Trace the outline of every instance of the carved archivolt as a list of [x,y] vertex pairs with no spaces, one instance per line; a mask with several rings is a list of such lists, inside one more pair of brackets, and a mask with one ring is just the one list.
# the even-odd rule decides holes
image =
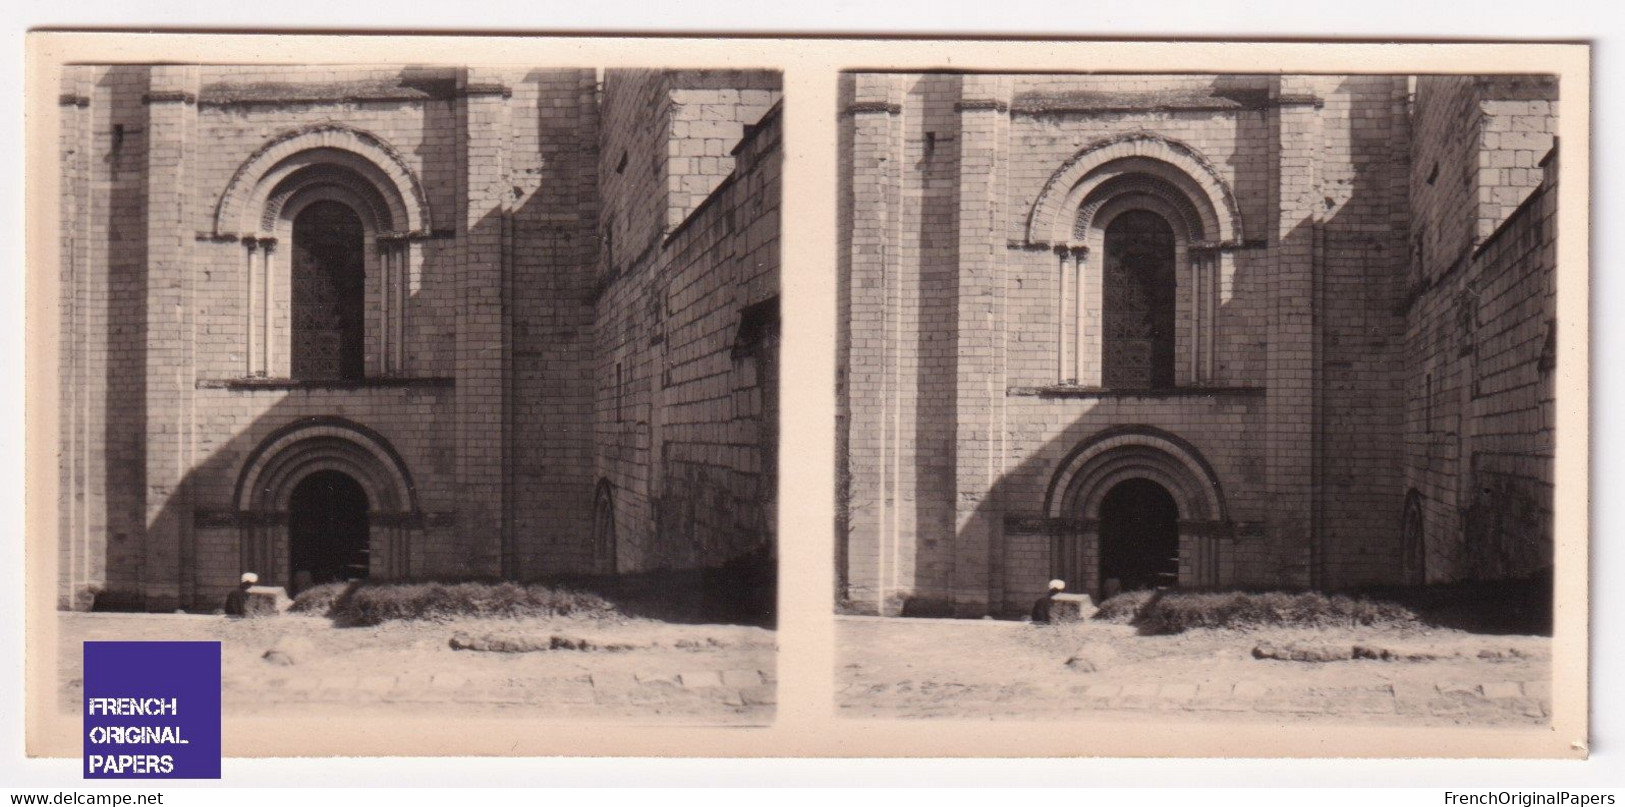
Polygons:
[[1239,210],[1233,195],[1213,167],[1194,150],[1174,140],[1150,133],[1135,133],[1097,141],[1081,150],[1052,174],[1030,211],[1026,239],[1029,245],[1063,248],[1083,245],[1078,231],[1087,227],[1099,206],[1124,193],[1146,193],[1176,206],[1187,231],[1204,241],[1219,244],[1238,244],[1244,237]]
[[1113,486],[1128,479],[1143,478],[1157,482],[1173,495],[1179,507],[1179,518],[1188,521],[1226,521],[1228,516],[1216,474],[1192,445],[1171,434],[1146,425],[1107,430],[1085,441],[1062,462],[1051,482],[1045,501],[1045,516],[1054,519],[1098,519],[1100,503]]
[[367,201],[376,222],[388,222],[378,230],[426,235],[433,227],[429,205],[423,187],[399,153],[381,139],[369,133],[340,124],[322,124],[288,131],[272,139],[247,159],[230,180],[215,210],[214,235],[219,238],[250,237],[267,232],[267,222],[274,222],[280,207],[290,194],[316,180],[341,185]]
[[314,418],[289,425],[266,438],[248,459],[240,476],[236,492],[236,507],[239,512],[270,513],[286,512],[294,487],[310,474],[323,470],[341,471],[357,481],[366,493],[371,510],[375,513],[409,513],[418,511],[415,488],[403,461],[383,437],[362,426],[340,418]]

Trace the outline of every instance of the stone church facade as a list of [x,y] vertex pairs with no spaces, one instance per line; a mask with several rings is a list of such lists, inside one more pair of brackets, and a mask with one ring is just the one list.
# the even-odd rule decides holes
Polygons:
[[1154,586],[1351,588],[1363,585],[1529,577],[1551,567],[1557,84],[1546,77],[869,74],[843,76],[840,115],[840,276],[837,584],[845,606],[864,612],[969,615],[1023,612],[1054,577],[1093,595]]
[[762,72],[366,67],[124,65],[67,67],[61,89],[60,393],[61,399],[59,602],[62,608],[212,609],[246,570],[268,583],[298,587],[332,579],[536,578],[557,575],[706,569],[775,554],[778,309],[779,74]]

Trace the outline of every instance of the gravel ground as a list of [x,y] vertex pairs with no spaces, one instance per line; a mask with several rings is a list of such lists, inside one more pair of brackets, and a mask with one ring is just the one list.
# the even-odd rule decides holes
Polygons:
[[[1093,622],[1061,626],[1036,626],[1016,622],[842,617],[838,626],[838,705],[849,716],[1039,718],[1146,711],[1225,715],[1232,719],[1312,721],[1321,720],[1490,726],[1545,724],[1550,710],[1550,638],[1528,636],[1484,636],[1448,630],[1378,628],[1219,630],[1199,630],[1171,636],[1140,636],[1130,626]],[[1423,660],[1352,659],[1317,663],[1255,658],[1253,650],[1262,644],[1343,651],[1357,646]]]
[[[366,628],[335,628],[327,618],[294,614],[237,621],[219,616],[60,613],[58,659],[63,709],[78,713],[82,696],[82,641],[214,640],[222,642],[223,710],[239,715],[333,710],[337,704],[364,712],[465,715],[472,713],[746,723],[772,720],[776,634],[767,629],[728,625],[678,625],[645,620],[523,619],[469,619],[446,622],[393,622]],[[547,647],[555,636],[578,648],[584,639],[590,650],[563,649],[534,652],[484,652],[452,649],[452,637],[509,640],[508,645]],[[272,648],[284,649],[289,665],[264,658]]]

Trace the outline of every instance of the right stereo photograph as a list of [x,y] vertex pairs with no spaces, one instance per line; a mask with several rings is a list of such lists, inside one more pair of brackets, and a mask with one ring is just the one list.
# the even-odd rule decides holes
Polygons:
[[840,90],[836,604],[838,713],[850,717],[1215,719],[1332,725],[1546,727],[1551,715],[1559,80],[1543,75],[1008,74],[863,72],[842,74]]

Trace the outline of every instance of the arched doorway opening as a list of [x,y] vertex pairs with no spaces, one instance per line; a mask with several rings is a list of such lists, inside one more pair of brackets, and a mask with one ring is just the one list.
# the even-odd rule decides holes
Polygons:
[[1100,504],[1100,583],[1102,591],[1128,591],[1178,585],[1179,579],[1179,515],[1176,500],[1162,485],[1147,479],[1135,478],[1120,482],[1109,490]]
[[596,492],[593,513],[592,532],[594,559],[594,572],[601,574],[613,574],[617,572],[615,510],[613,485],[607,480],[601,480]]
[[364,375],[365,264],[365,233],[361,219],[346,203],[323,199],[305,206],[293,221],[293,260],[291,278],[292,339],[290,365],[292,378],[306,380],[358,379]]
[[345,473],[333,470],[321,470],[307,476],[294,487],[289,500],[288,516],[291,594],[315,584],[368,578],[371,565],[369,533],[368,498],[361,485]]
[[1408,492],[1403,509],[1401,527],[1402,555],[1402,577],[1404,583],[1412,585],[1426,584],[1426,561],[1425,524],[1421,493],[1413,489]]
[[1066,580],[1072,590],[1085,589],[1092,595],[1104,596],[1106,579],[1117,579],[1120,586],[1147,585],[1217,586],[1229,583],[1222,558],[1232,551],[1234,526],[1229,519],[1218,477],[1194,445],[1173,434],[1144,424],[1108,428],[1083,441],[1058,467],[1043,503],[1051,528],[1051,577]]

